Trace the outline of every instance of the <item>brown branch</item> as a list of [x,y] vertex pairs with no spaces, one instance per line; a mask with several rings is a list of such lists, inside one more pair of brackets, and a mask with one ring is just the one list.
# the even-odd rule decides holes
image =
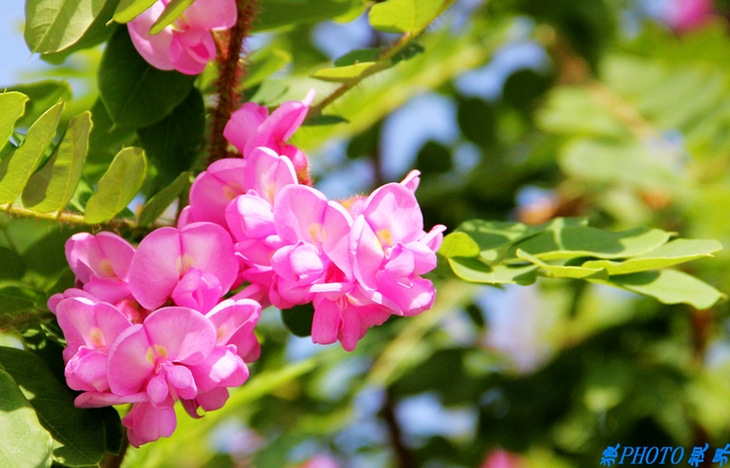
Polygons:
[[381,411],[381,416],[387,425],[390,436],[397,461],[398,468],[415,468],[416,466],[411,453],[405,445],[403,441],[403,434],[396,418],[394,409],[395,405],[395,401],[391,390],[386,387],[384,405]]
[[119,452],[120,453],[116,454],[106,453],[102,461],[99,466],[102,468],[121,468],[122,463],[130,444],[127,435],[126,429],[122,426],[122,441]]
[[245,38],[250,34],[252,24],[257,11],[258,0],[237,0],[237,21],[232,29],[223,34],[225,40],[217,39],[218,53],[216,59],[219,71],[216,85],[218,96],[218,102],[212,113],[209,157],[207,164],[228,157],[228,142],[222,134],[232,114],[240,105],[240,95],[238,91],[245,70],[246,62],[241,57]]

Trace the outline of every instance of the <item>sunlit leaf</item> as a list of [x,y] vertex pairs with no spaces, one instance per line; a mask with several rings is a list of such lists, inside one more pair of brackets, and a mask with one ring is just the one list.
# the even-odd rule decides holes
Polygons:
[[557,265],[548,264],[533,256],[528,254],[520,249],[516,250],[517,257],[528,261],[533,264],[539,266],[542,271],[549,277],[562,278],[573,278],[577,279],[594,278],[608,278],[606,271],[601,268],[589,268],[581,266]]
[[50,435],[40,424],[33,408],[21,391],[12,376],[0,368],[0,425],[3,429],[0,433],[0,466],[7,467],[50,467],[52,462],[52,440]]
[[144,151],[138,148],[131,147],[124,149],[117,154],[108,170],[100,180],[96,190],[88,200],[84,217],[85,222],[91,224],[99,223],[111,219],[128,205],[142,186],[146,173],[146,160]]
[[17,121],[16,127],[28,127],[40,117],[47,110],[61,100],[66,101],[70,100],[72,96],[70,86],[67,82],[48,80],[38,82],[18,85],[7,88],[13,91],[17,91],[24,94],[30,99],[26,104],[25,112]]
[[44,361],[32,353],[17,349],[0,347],[0,367],[12,377],[22,389],[24,394],[37,413],[39,422],[53,437],[53,459],[68,466],[77,466],[94,465],[100,461],[104,453],[105,437],[103,423],[89,410],[76,408],[73,403],[75,395],[63,382],[57,380]]
[[470,282],[492,284],[515,284],[528,285],[536,282],[538,267],[534,265],[520,266],[500,265],[490,266],[476,259],[470,258],[449,258],[448,261],[454,273],[460,278]]
[[100,96],[110,116],[116,125],[134,128],[149,126],[165,118],[187,97],[196,77],[182,74],[175,71],[162,71],[148,64],[139,54],[130,40],[127,28],[121,27],[114,32],[108,43],[98,69],[98,83]]
[[480,250],[479,246],[470,236],[463,232],[455,232],[445,236],[445,237],[438,253],[447,258],[458,257],[475,257],[479,255]]
[[28,100],[27,96],[19,92],[5,92],[0,95],[0,147],[2,147],[9,139],[13,132],[15,124],[25,111],[25,105]]
[[47,53],[56,52],[66,48],[78,41],[104,7],[106,0],[26,0],[26,6],[25,40],[32,53]]
[[160,16],[150,29],[150,34],[154,35],[159,33],[167,26],[171,24],[176,19],[192,4],[194,0],[172,0],[165,8]]
[[360,0],[305,0],[294,2],[283,0],[263,0],[260,6],[260,11],[253,26],[256,31],[262,31],[292,24],[311,23],[336,17],[349,11],[354,3],[360,3]]
[[114,21],[121,23],[125,23],[130,21],[137,17],[141,13],[153,5],[158,0],[120,0],[113,17]]
[[0,204],[12,203],[18,196],[26,185],[33,172],[37,167],[51,142],[61,117],[64,106],[64,102],[59,102],[43,114],[30,128],[21,146],[0,162]]
[[675,270],[661,270],[657,271],[641,272],[610,277],[609,281],[601,283],[620,287],[636,293],[653,297],[663,303],[668,304],[686,303],[700,309],[705,309],[712,306],[721,299],[725,297],[725,295],[706,283],[688,274]]
[[364,75],[366,76],[378,71],[388,68],[391,62],[386,62],[364,62],[351,65],[329,68],[319,69],[312,74],[312,77],[329,82],[346,82],[353,79],[359,78]]
[[374,5],[371,9],[369,15],[370,24],[377,30],[390,33],[406,33],[412,35],[417,35],[424,29],[444,10],[455,0],[389,0]]
[[611,275],[619,275],[654,269],[663,268],[704,257],[711,257],[713,253],[722,249],[722,245],[718,242],[713,240],[676,239],[648,252],[621,262],[605,260],[597,260],[585,262],[582,267],[591,268],[604,268]]
[[81,177],[82,171],[88,148],[89,136],[92,125],[90,112],[86,112],[73,118],[70,122],[64,138],[52,156],[43,167],[32,175],[22,195],[22,199],[24,206],[39,212],[58,212],[66,206],[73,195]]

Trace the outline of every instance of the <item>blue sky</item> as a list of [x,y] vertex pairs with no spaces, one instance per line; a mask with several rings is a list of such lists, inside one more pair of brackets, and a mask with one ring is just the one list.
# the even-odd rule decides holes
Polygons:
[[20,82],[23,71],[30,71],[38,68],[41,61],[37,55],[32,56],[23,39],[22,30],[24,15],[24,2],[19,0],[11,0],[3,2],[3,13],[0,17],[0,61],[0,87],[9,86]]

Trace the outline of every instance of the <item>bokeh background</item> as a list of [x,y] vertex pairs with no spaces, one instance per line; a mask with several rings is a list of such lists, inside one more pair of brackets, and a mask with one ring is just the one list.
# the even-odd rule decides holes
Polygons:
[[[345,198],[402,177],[414,166],[423,173],[418,195],[428,227],[441,222],[452,229],[469,218],[540,223],[557,216],[586,216],[594,226],[615,230],[647,225],[678,232],[684,237],[715,238],[730,247],[730,40],[727,2],[704,0],[458,0],[420,39],[424,52],[366,81],[328,109],[348,122],[302,128],[294,140],[310,154],[317,186],[332,198]],[[730,443],[730,330],[726,303],[705,311],[682,305],[669,306],[623,291],[577,281],[547,280],[530,287],[508,286],[502,289],[465,284],[441,269],[431,276],[440,289],[434,309],[415,318],[393,319],[369,332],[352,354],[337,346],[316,346],[287,332],[276,310],[265,312],[259,329],[264,352],[251,371],[255,378],[235,393],[225,409],[195,421],[183,417],[174,436],[128,454],[124,467],[402,467],[597,467],[607,446],[683,446],[688,455],[693,446],[710,445],[704,466],[712,466],[713,451]],[[251,63],[247,97],[272,105],[287,99],[301,99],[310,86],[324,96],[331,86],[307,77],[351,49],[387,44],[393,37],[373,31],[358,9],[335,20],[259,34],[247,42]],[[4,2],[0,26],[0,88],[47,79],[68,81],[74,100],[69,113],[92,107],[100,49],[80,52],[53,68],[30,54],[22,41],[22,1]],[[727,252],[688,265],[687,270],[727,293],[730,289],[730,256]]]

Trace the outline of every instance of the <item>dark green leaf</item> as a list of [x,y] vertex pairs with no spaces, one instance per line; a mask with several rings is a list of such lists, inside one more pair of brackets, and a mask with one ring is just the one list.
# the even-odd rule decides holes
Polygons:
[[138,148],[131,147],[124,149],[118,153],[108,170],[100,180],[96,190],[87,202],[84,221],[90,224],[94,224],[106,221],[113,218],[117,214],[124,210],[138,192],[142,185],[146,174],[146,160],[144,151]]
[[193,88],[183,102],[174,109],[172,113],[163,120],[149,127],[141,128],[136,130],[146,154],[158,169],[163,184],[170,184],[181,172],[190,170],[204,142],[205,122],[205,108],[202,96],[197,89]]
[[390,66],[390,61],[386,62],[364,62],[346,66],[342,66],[331,68],[325,68],[315,71],[311,76],[320,80],[330,82],[345,82],[365,76],[368,76],[378,71],[384,70]]
[[312,303],[301,305],[296,305],[289,309],[282,309],[281,312],[283,322],[294,335],[301,337],[306,337],[311,335],[312,324],[313,320],[314,310]]
[[189,187],[192,174],[191,172],[182,172],[174,182],[159,192],[145,204],[139,216],[139,226],[150,226],[179,196],[182,193]]
[[371,62],[377,62],[382,50],[378,48],[368,48],[364,49],[359,49],[351,51],[335,60],[334,65],[338,67],[353,65],[360,63]]
[[80,39],[103,8],[106,0],[27,0],[25,5],[26,19],[24,37],[31,52],[48,53],[60,51],[70,46]]
[[167,26],[171,24],[176,19],[192,4],[194,0],[172,0],[165,8],[160,16],[150,29],[150,34],[154,35],[159,33]]
[[50,435],[40,424],[33,408],[21,391],[11,375],[0,369],[0,428],[0,466],[12,468],[30,467],[37,468],[51,466],[53,442]]
[[37,413],[39,422],[53,436],[53,459],[67,466],[78,466],[93,465],[99,462],[104,454],[105,442],[104,425],[90,410],[74,408],[74,395],[65,384],[57,380],[45,363],[32,353],[12,348],[0,348],[0,367],[13,377]]
[[342,123],[348,123],[348,121],[342,117],[337,115],[331,115],[320,114],[313,118],[309,118],[304,121],[303,125],[308,126],[331,125]]
[[292,24],[311,23],[332,18],[348,12],[355,2],[351,0],[303,0],[295,3],[283,0],[263,0],[261,4],[261,10],[257,17],[254,27],[256,31],[262,31]]
[[73,118],[69,124],[66,134],[53,155],[40,170],[36,171],[31,177],[22,194],[22,199],[24,206],[39,212],[59,212],[64,209],[72,197],[81,177],[82,170],[88,148],[89,135],[92,125],[90,112],[88,111]]
[[115,125],[133,128],[139,128],[151,125],[160,121],[170,114],[188,95],[196,77],[182,74],[175,71],[164,71],[154,68],[141,57],[130,40],[127,28],[116,28],[105,50],[98,71],[98,83],[100,96]]
[[33,172],[37,167],[51,142],[61,117],[64,106],[64,102],[59,102],[40,117],[29,129],[25,139],[19,148],[0,162],[0,204],[12,203],[18,196],[26,185]]

